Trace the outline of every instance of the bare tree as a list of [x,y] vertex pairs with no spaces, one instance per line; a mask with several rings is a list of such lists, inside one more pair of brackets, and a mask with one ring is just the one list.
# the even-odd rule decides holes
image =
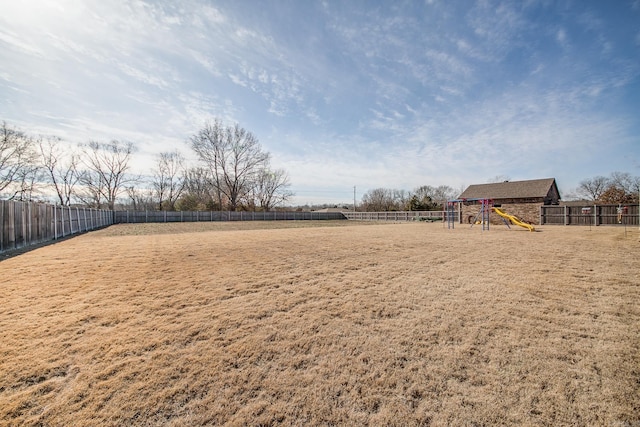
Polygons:
[[175,210],[175,204],[182,192],[184,180],[184,157],[177,151],[165,152],[159,153],[157,163],[152,182],[159,210],[167,209],[172,211]]
[[176,203],[176,208],[180,210],[204,210],[208,208],[213,209],[222,209],[218,203],[218,199],[214,193],[215,189],[215,185],[209,169],[198,167],[187,169],[184,174],[183,189],[180,197]]
[[375,188],[377,189],[368,190],[362,197],[362,202],[361,204],[365,211],[391,211],[404,209],[396,198],[397,190],[384,188]]
[[447,201],[455,199],[457,196],[457,191],[451,187],[447,185],[441,185],[436,188],[434,194],[433,200],[441,207],[445,206]]
[[73,152],[66,154],[64,150],[60,147],[60,138],[48,138],[44,142],[41,138],[38,142],[39,151],[41,156],[41,162],[48,178],[56,192],[59,203],[64,206],[70,206],[75,187],[79,180],[79,174],[77,169],[78,161],[78,155]]
[[[35,144],[33,139],[17,129],[9,127],[4,121],[0,127],[0,194],[4,193],[8,199],[30,199],[33,193],[38,170],[36,158]],[[28,193],[28,197],[24,196]]]
[[119,195],[125,188],[135,183],[137,179],[128,175],[129,163],[134,148],[132,143],[114,140],[108,143],[91,142],[83,147],[83,154],[82,161],[86,169],[80,176],[80,183],[84,189],[83,198],[91,200],[96,207],[100,207],[103,199],[109,209],[114,209],[116,200]]
[[579,196],[587,198],[589,200],[594,201],[599,200],[601,196],[610,184],[609,178],[602,176],[596,176],[596,177],[584,180],[580,182],[576,192]]
[[392,195],[394,206],[391,210],[405,210],[410,203],[412,197],[411,193],[406,190],[402,189],[398,190],[399,189],[392,189]]
[[226,149],[225,144],[225,136],[224,138],[225,129],[221,121],[217,119],[212,122],[207,122],[203,128],[199,130],[197,134],[191,136],[190,141],[191,148],[196,152],[200,159],[209,169],[216,194],[216,198],[219,209],[222,209],[222,201],[220,161],[219,159],[223,158]]
[[149,210],[153,209],[155,205],[154,198],[153,190],[149,189],[140,189],[133,185],[126,187],[125,191],[130,200],[132,209],[135,211],[144,210]]
[[204,128],[190,138],[190,145],[203,163],[208,167],[211,172],[217,194],[218,202],[221,206],[224,196],[230,210],[237,210],[239,201],[249,193],[258,173],[268,164],[270,155],[263,151],[256,137],[251,133],[242,128],[237,124],[231,127],[225,127],[217,120],[212,123],[206,124]]
[[253,188],[254,198],[258,205],[262,210],[267,211],[289,200],[294,194],[289,190],[290,184],[288,175],[285,170],[281,169],[271,170],[266,168],[258,172]]
[[92,171],[86,170],[80,170],[78,173],[78,185],[74,191],[74,195],[80,202],[89,207],[98,208],[103,207],[103,183],[98,174]]
[[36,200],[36,195],[39,194],[41,181],[43,180],[42,169],[37,163],[31,163],[24,166],[19,172],[14,186],[13,187],[13,194],[12,199],[22,201],[32,201]]
[[610,184],[622,190],[626,193],[630,195],[637,195],[640,188],[640,177],[636,176],[634,178],[630,173],[617,171],[610,174]]

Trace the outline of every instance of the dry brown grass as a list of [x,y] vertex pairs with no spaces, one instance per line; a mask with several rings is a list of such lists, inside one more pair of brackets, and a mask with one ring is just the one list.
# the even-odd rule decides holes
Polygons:
[[640,265],[637,229],[627,235],[619,228],[545,227],[538,233],[495,227],[489,232],[461,227],[449,231],[440,225],[422,223],[324,227],[279,222],[281,229],[243,230],[247,224],[191,224],[121,225],[84,235],[0,262],[0,425],[8,425],[424,425],[587,425],[636,426],[640,421]]

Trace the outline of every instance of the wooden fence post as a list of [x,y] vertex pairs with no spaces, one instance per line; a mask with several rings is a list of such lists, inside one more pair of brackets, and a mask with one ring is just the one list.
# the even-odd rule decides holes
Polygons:
[[27,243],[27,238],[28,238],[27,234],[28,224],[27,209],[26,202],[19,202],[20,204],[19,206],[20,210],[19,214],[21,222],[21,243],[16,240],[16,244],[20,246],[25,246]]
[[8,243],[7,247],[10,249],[15,249],[15,206],[13,201],[8,201],[8,225],[7,229],[8,229],[7,243]]
[[6,225],[4,213],[5,209],[5,201],[0,200],[0,223],[2,226],[0,229],[0,251],[4,250],[5,248],[4,243],[5,245],[4,238],[4,230],[6,229]]
[[26,214],[28,218],[28,224],[26,225],[26,229],[28,236],[25,236],[26,238],[25,246],[31,244],[33,239],[33,233],[32,235],[33,230],[32,226],[33,226],[32,222],[33,222],[31,201],[27,205]]

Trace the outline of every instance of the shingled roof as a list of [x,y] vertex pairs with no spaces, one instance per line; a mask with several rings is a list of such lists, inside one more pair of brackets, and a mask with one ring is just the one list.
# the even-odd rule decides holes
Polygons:
[[458,197],[461,199],[480,199],[484,198],[497,200],[502,199],[543,199],[549,197],[554,193],[559,199],[559,194],[556,183],[554,178],[541,179],[521,181],[508,181],[497,183],[471,185]]

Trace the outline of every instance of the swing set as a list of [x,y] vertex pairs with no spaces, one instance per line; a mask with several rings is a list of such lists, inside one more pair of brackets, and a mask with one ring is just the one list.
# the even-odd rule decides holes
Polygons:
[[483,199],[460,199],[449,201],[447,203],[447,208],[445,214],[447,222],[447,227],[451,229],[455,228],[456,216],[456,205],[459,205],[463,202],[476,201],[480,202],[480,210],[473,220],[471,222],[471,227],[477,224],[482,224],[482,231],[490,229],[490,213],[494,212],[500,216],[506,226],[510,229],[510,223],[527,229],[530,231],[535,231],[534,227],[516,216],[508,213],[499,208],[500,205],[495,206],[492,199],[481,198]]

